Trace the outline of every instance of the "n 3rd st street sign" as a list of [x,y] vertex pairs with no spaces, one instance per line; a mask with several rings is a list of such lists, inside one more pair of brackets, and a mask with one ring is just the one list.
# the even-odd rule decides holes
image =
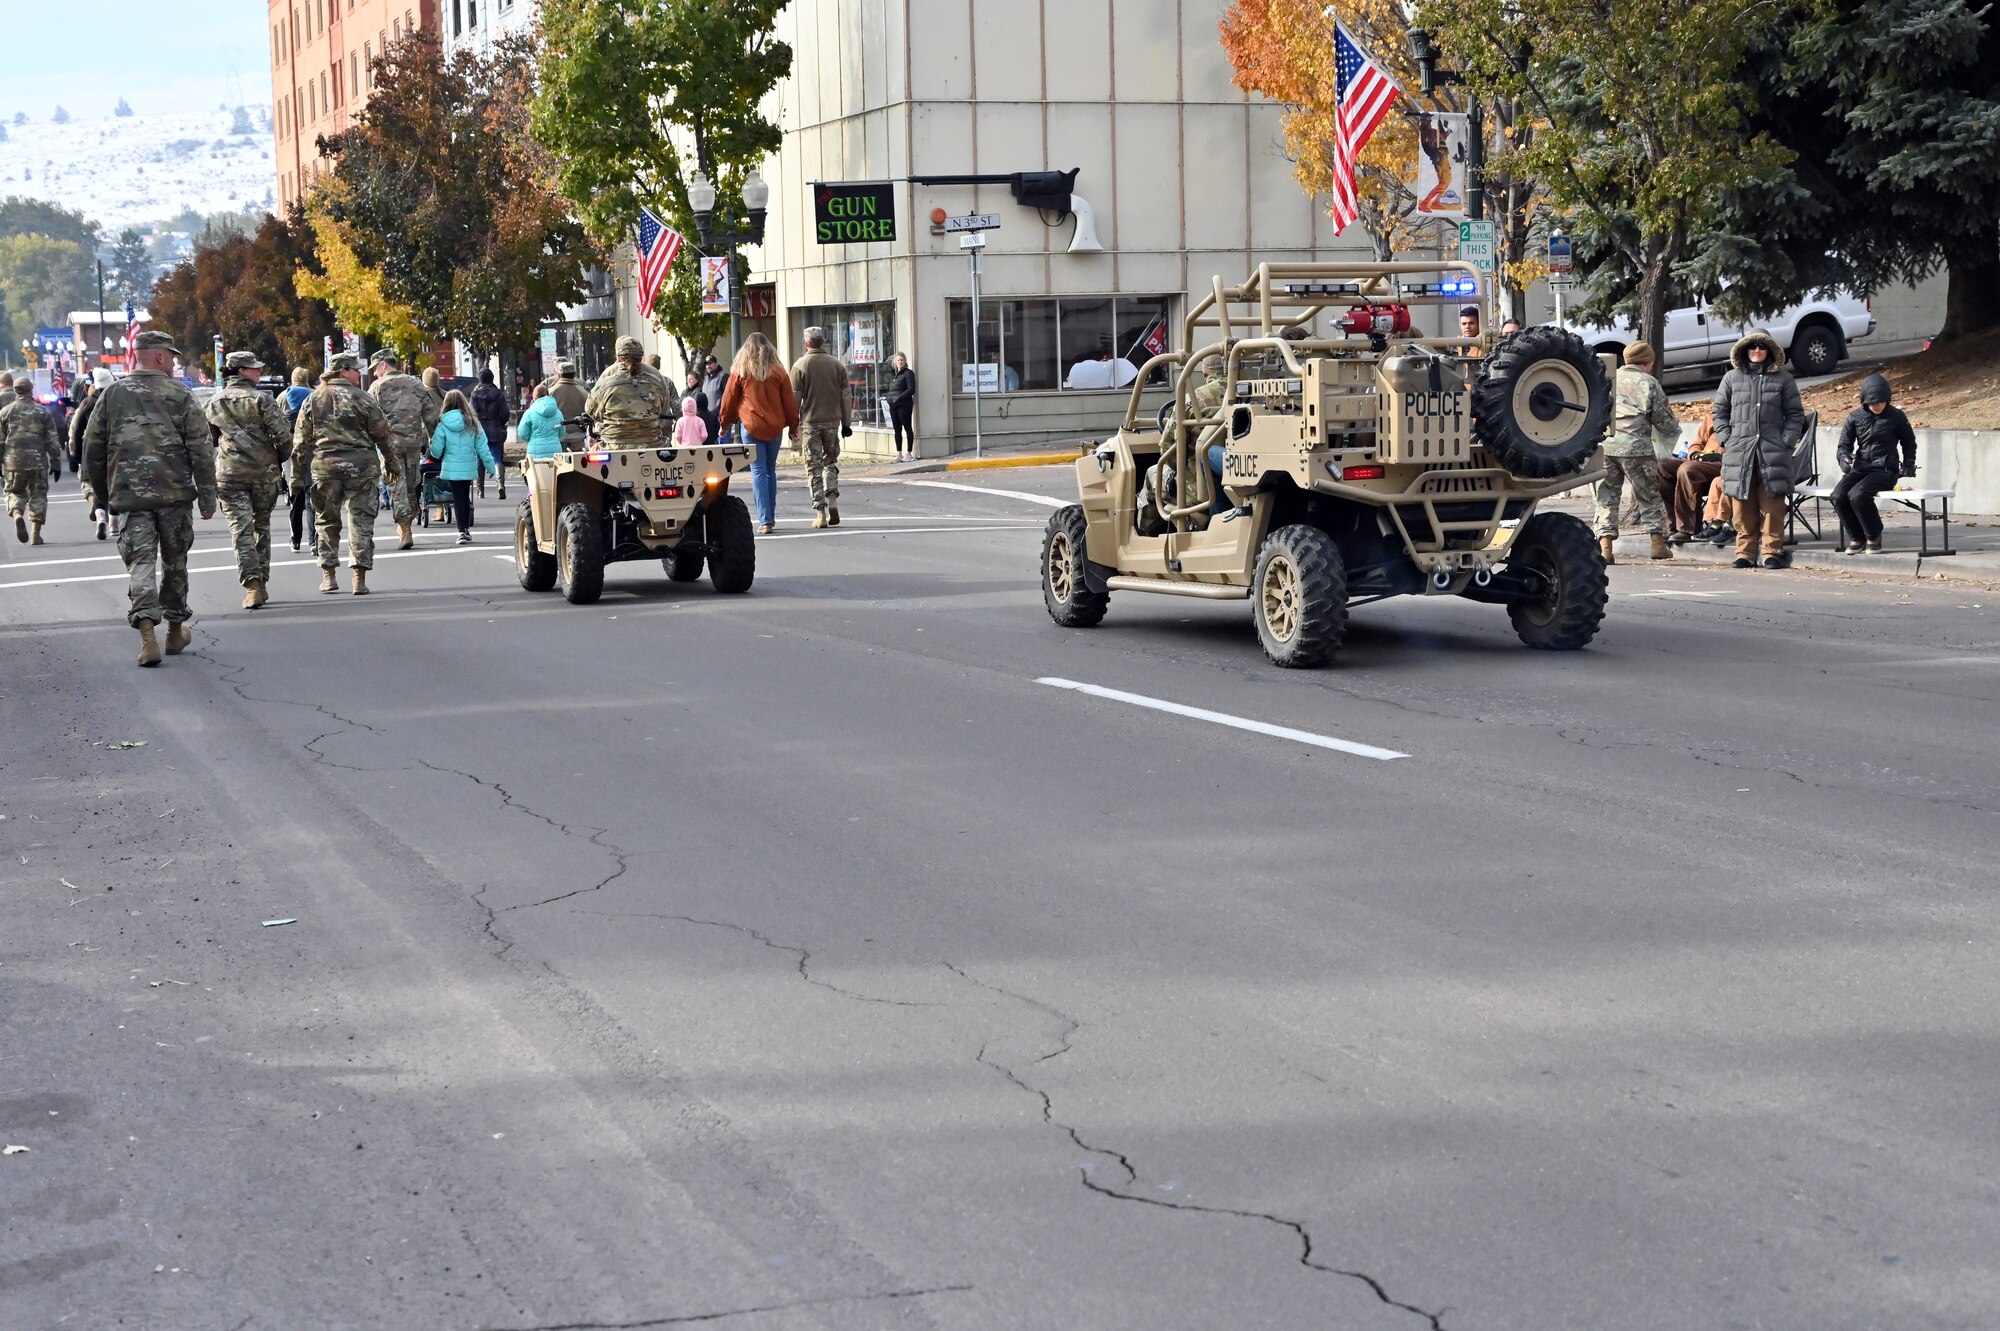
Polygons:
[[822,245],[892,241],[896,238],[893,183],[821,183],[813,186],[817,241]]

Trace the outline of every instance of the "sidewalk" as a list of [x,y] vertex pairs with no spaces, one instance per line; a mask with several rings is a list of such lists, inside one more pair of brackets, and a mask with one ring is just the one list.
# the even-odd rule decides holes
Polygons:
[[[860,459],[842,461],[842,471],[860,476],[884,477],[1070,464],[1095,446],[1094,442],[1077,442],[1070,444],[1040,444],[987,447],[978,459],[967,453],[955,454],[947,458],[922,458],[912,461]],[[788,446],[780,455],[780,465],[801,465]]]
[[[1918,559],[1919,525],[1917,514],[1886,500],[1879,505],[1885,523],[1882,554],[1849,556],[1834,551],[1837,524],[1830,506],[1823,506],[1822,539],[1815,540],[1802,526],[1796,530],[1801,543],[1789,547],[1794,569],[1837,573],[1886,580],[1948,580],[2000,585],[2000,521],[1980,515],[1962,521],[1954,513],[1950,534],[1953,556]],[[1700,541],[1674,547],[1674,560],[1654,562],[1648,558],[1649,540],[1643,535],[1632,535],[1627,515],[1627,527],[1616,547],[1620,565],[1660,568],[1684,566],[1729,568],[1735,556],[1734,541],[1722,547]],[[1545,501],[1542,508],[1573,513],[1587,523],[1592,522],[1594,507],[1587,488]],[[1931,525],[1931,541],[1942,544],[1936,522]]]

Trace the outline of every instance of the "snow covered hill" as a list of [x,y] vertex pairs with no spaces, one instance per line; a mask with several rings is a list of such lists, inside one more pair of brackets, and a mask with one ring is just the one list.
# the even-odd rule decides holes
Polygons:
[[81,211],[98,222],[110,238],[129,225],[144,230],[189,208],[200,214],[275,206],[275,169],[268,106],[246,107],[250,133],[231,134],[240,125],[233,110],[112,117],[55,124],[44,117],[25,124],[5,123],[7,140],[0,143],[0,196],[15,194],[47,200]]

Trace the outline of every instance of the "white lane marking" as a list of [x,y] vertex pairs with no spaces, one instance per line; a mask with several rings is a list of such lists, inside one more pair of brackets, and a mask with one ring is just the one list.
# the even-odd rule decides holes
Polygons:
[[912,534],[928,534],[1018,530],[1023,531],[1039,531],[1040,527],[1034,524],[1014,523],[979,526],[900,528],[872,531],[829,529],[770,535],[760,535],[757,539],[760,543],[778,540],[815,539],[831,536],[856,536],[861,535],[882,536]]
[[[123,557],[114,553],[101,556],[26,561],[0,562],[0,573],[13,569],[108,561],[118,562]],[[222,554],[231,553],[226,548],[214,547],[189,551],[191,557],[212,554]]]
[[1650,598],[1683,597],[1701,598],[1737,594],[1736,589],[1724,590],[1701,591],[1687,590],[1657,590],[1625,593],[1626,598]]
[[936,488],[1020,500],[1050,507],[1063,507],[1073,501],[1033,493],[938,481],[920,481],[878,477],[874,478],[849,478],[848,484],[889,484],[928,488]]
[[1036,683],[1234,728],[1372,759],[1385,761],[1408,757],[1406,753],[1326,736],[1136,694],[1056,677],[1040,677]]
[[[63,577],[15,582],[0,581],[0,591],[46,586],[102,581],[121,581],[127,579],[128,573],[122,573]],[[443,549],[377,553],[376,560],[397,559],[480,552],[479,547],[452,547]],[[236,573],[235,564],[189,569],[189,575],[222,572]],[[274,561],[270,567],[319,566],[317,559],[312,560]]]

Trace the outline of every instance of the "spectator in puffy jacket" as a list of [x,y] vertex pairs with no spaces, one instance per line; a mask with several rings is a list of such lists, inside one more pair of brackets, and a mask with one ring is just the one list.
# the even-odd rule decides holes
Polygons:
[[480,371],[478,386],[473,389],[470,399],[472,413],[483,430],[499,484],[499,499],[506,499],[505,443],[511,413],[504,393],[496,386],[493,373],[489,368]]
[[440,463],[439,476],[450,486],[459,545],[470,544],[473,519],[472,485],[494,469],[483,432],[471,419],[471,409],[463,394],[454,388],[445,394],[439,424],[434,428],[428,452]]
[[1874,496],[1895,486],[1897,479],[1915,476],[1916,440],[1906,414],[1891,404],[1892,391],[1889,381],[1882,374],[1871,374],[1862,382],[1859,398],[1861,405],[1845,420],[1837,447],[1837,459],[1844,474],[1834,486],[1830,499],[1840,519],[1842,534],[1841,548],[1848,554],[1880,553],[1883,525]]
[[537,385],[533,392],[533,401],[521,418],[517,428],[518,437],[528,458],[534,459],[551,457],[564,449],[564,426],[561,406],[545,385]]
[[1721,486],[1730,500],[1737,537],[1735,568],[1751,568],[1755,563],[1761,533],[1764,568],[1778,569],[1790,564],[1783,546],[1787,496],[1793,491],[1793,451],[1803,431],[1805,414],[1796,382],[1783,368],[1784,353],[1770,334],[1757,330],[1739,340],[1731,350],[1732,369],[1725,375],[1711,407],[1711,418],[1723,444]]

